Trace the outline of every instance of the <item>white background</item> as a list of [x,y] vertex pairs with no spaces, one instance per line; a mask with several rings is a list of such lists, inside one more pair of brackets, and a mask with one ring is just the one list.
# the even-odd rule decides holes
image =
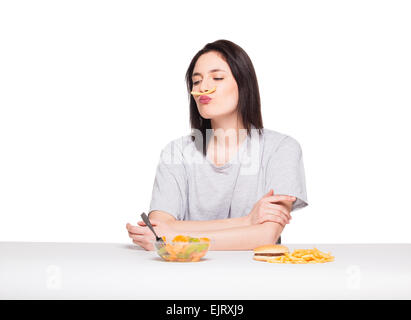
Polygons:
[[411,174],[409,111],[411,104],[411,3],[404,1],[209,1],[204,2],[183,1],[1,1],[0,7],[0,241],[130,242],[125,227],[127,222],[136,224],[142,211],[148,211],[156,167],[161,150],[169,141],[189,133],[189,112],[184,76],[192,57],[207,43],[220,39],[228,39],[240,45],[248,54],[253,62],[259,82],[264,127],[290,135],[299,141],[303,150],[309,206],[294,213],[292,223],[283,231],[283,243],[340,243],[411,242],[409,197]]

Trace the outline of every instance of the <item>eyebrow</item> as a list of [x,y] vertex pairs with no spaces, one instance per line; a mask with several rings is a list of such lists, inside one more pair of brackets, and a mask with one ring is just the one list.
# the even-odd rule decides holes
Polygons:
[[[208,72],[210,73],[220,71],[226,72],[225,70],[219,69],[213,69]],[[201,73],[195,72],[197,73],[193,73],[192,77],[197,76],[197,75],[201,76]]]

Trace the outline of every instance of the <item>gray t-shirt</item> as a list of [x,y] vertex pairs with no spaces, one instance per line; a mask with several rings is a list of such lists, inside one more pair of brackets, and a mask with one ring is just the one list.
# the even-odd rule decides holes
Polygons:
[[252,134],[245,139],[240,146],[235,156],[222,166],[216,166],[209,158],[204,156],[191,139],[191,134],[171,141],[162,149],[156,171],[149,212],[156,210],[167,212],[179,220],[210,220],[240,217],[249,214],[256,202],[272,188],[275,194],[281,194],[293,196],[297,198],[292,207],[293,212],[308,205],[302,151],[298,142],[290,136],[264,128],[261,135],[252,125]]

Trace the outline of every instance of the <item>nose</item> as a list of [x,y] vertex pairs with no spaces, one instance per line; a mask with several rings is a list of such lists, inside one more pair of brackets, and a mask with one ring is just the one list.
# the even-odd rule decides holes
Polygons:
[[206,81],[208,81],[207,78],[202,81],[201,82],[199,87],[199,91],[203,93],[204,92],[208,90],[209,88],[208,82]]

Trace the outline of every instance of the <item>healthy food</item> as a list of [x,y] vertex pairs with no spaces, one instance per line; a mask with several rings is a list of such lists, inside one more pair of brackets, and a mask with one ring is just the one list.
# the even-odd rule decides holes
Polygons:
[[169,261],[191,262],[195,262],[200,260],[204,256],[208,250],[210,242],[209,238],[197,238],[183,235],[175,236],[171,242],[167,242],[165,237],[162,237],[166,245],[156,246],[157,252],[164,260]]

